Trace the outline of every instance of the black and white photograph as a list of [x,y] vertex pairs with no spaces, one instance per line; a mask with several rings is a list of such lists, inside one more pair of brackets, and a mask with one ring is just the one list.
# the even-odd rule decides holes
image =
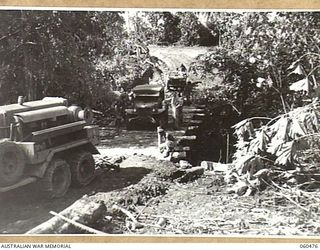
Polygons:
[[205,236],[248,237],[320,237],[320,12],[313,10],[235,10],[131,9],[5,8],[0,8],[0,235],[7,235],[76,235]]

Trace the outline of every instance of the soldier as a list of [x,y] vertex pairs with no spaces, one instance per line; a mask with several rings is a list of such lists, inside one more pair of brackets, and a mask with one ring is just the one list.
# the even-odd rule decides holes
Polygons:
[[186,101],[187,104],[190,104],[190,98],[192,90],[192,83],[189,81],[187,81],[185,86],[183,90],[183,91]]
[[[159,132],[157,133],[165,133],[165,141],[159,144],[159,148],[160,152],[163,156],[165,158],[169,157],[170,160],[173,151],[176,145],[176,141],[174,137],[169,133],[163,131],[165,130],[162,129],[157,131]],[[160,135],[158,136],[163,136],[161,135]]]
[[183,120],[183,97],[179,96],[179,94],[177,93],[175,93],[171,100],[172,114],[174,121],[174,126],[177,130],[178,129],[182,126]]

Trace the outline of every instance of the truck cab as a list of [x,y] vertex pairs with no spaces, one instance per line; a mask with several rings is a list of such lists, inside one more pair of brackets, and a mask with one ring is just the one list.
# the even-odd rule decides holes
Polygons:
[[150,123],[156,125],[166,126],[168,119],[168,108],[164,101],[165,99],[164,87],[161,85],[152,85],[146,84],[144,85],[139,85],[132,89],[133,95],[133,103],[132,108],[126,110],[126,119],[127,127],[130,127],[132,124],[140,122],[145,123]]
[[187,81],[187,73],[183,71],[172,71],[168,73],[166,84],[166,87],[168,91],[172,91],[181,93],[184,91]]

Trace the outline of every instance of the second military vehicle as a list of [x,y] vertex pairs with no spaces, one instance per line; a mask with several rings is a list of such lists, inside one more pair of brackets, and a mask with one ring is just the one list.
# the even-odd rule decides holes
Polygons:
[[175,71],[170,71],[167,76],[166,85],[168,91],[173,91],[181,93],[184,91],[187,81],[187,72],[186,67],[182,64],[180,68],[176,68],[178,69]]
[[166,126],[168,122],[168,106],[165,102],[165,98],[164,87],[161,85],[153,85],[145,84],[143,85],[139,85],[132,89],[133,95],[133,103],[132,108],[126,110],[126,119],[127,127],[131,129],[134,124],[149,123],[158,126]]

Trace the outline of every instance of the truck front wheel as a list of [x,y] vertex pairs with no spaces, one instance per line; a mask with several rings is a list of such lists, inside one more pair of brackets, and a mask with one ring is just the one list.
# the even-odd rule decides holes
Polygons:
[[72,185],[75,186],[80,187],[88,185],[94,178],[95,176],[95,163],[93,157],[91,153],[86,151],[81,151],[73,154],[70,159],[69,162],[71,169],[71,175]]
[[70,168],[66,161],[59,159],[53,159],[50,163],[41,182],[42,182],[43,195],[48,198],[58,198],[64,196],[68,189],[71,183],[71,175]]
[[13,142],[4,140],[0,142],[0,186],[5,186],[12,185],[19,181],[21,178],[25,169],[26,161],[24,153],[19,147],[18,145]]

